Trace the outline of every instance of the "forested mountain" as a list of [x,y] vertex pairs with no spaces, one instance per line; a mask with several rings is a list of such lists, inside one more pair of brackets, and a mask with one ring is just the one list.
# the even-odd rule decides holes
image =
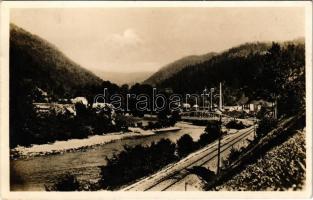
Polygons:
[[13,92],[25,82],[41,89],[50,95],[60,97],[72,95],[76,89],[86,85],[100,84],[103,81],[98,77],[86,69],[83,68],[68,58],[52,44],[41,38],[28,32],[11,23],[10,28],[10,80],[11,92]]
[[158,71],[151,76],[146,80],[144,82],[145,84],[156,85],[157,85],[163,81],[171,77],[182,70],[186,67],[192,65],[198,64],[208,60],[212,58],[215,54],[216,53],[207,53],[209,54],[199,55],[195,55],[184,57],[169,64],[163,67]]
[[297,40],[279,43],[249,43],[233,48],[221,53],[202,63],[187,66],[182,70],[168,78],[158,83],[156,87],[163,88],[169,87],[178,93],[195,93],[201,94],[204,88],[217,87],[219,82],[223,82],[224,90],[225,103],[230,104],[236,104],[244,95],[250,99],[266,98],[271,99],[274,94],[294,84],[294,87],[299,86],[301,91],[304,90],[304,59],[305,55],[303,38]]

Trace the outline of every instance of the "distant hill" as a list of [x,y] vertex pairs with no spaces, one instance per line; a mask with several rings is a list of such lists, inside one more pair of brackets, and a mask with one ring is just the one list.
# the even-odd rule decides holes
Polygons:
[[[229,49],[223,52],[219,53],[209,53],[202,55],[193,55],[184,57],[169,64],[163,67],[158,71],[150,76],[144,83],[149,84],[154,86],[158,85],[162,85],[163,82],[172,77],[177,75],[180,72],[186,68],[189,68],[190,71],[193,66],[198,66],[205,62],[209,62],[213,58],[215,62],[219,62],[219,60],[235,58],[243,58],[249,55],[258,54],[265,54],[272,43],[270,42],[256,42],[254,43],[246,43]],[[285,47],[290,44],[297,44],[304,45],[304,38],[301,37],[291,41],[287,41],[279,42],[283,47]]]
[[[191,65],[184,65],[183,69],[176,71],[177,72],[170,71],[168,77],[164,78],[163,74],[166,74],[166,69],[163,69],[155,74],[145,82],[152,83],[156,83],[157,88],[171,88],[178,93],[201,93],[205,87],[209,88],[218,86],[219,82],[222,82],[224,86],[225,101],[234,104],[245,94],[249,99],[254,98],[258,98],[261,96],[269,96],[269,94],[264,95],[264,91],[270,91],[271,87],[274,87],[273,80],[278,78],[271,73],[266,74],[269,67],[274,68],[274,64],[270,64],[280,58],[282,61],[277,61],[280,65],[284,66],[291,71],[295,71],[296,77],[289,77],[291,80],[301,76],[301,79],[303,77],[304,65],[304,39],[301,38],[296,40],[277,43],[282,49],[281,53],[277,58],[269,57],[269,50],[272,46],[272,42],[256,43],[247,43],[230,49],[213,56],[205,61]],[[287,49],[288,45],[294,45],[293,48]],[[168,70],[171,70],[169,66]]]
[[217,54],[215,53],[207,53],[209,54],[199,55],[193,55],[185,57],[184,57],[169,64],[163,67],[158,71],[151,76],[146,80],[144,82],[145,84],[156,85],[169,78],[180,71],[189,66],[201,63],[210,59]]
[[104,80],[107,80],[118,85],[128,84],[129,85],[133,85],[136,83],[140,83],[147,79],[147,78],[153,74],[153,72],[128,72],[130,73],[124,72],[118,72],[102,71],[98,70],[93,72],[96,74]]
[[51,95],[62,97],[67,94],[69,95],[73,95],[76,89],[88,85],[101,84],[102,80],[94,74],[71,60],[65,55],[54,45],[36,35],[32,34],[13,24],[10,24],[10,84],[12,91],[17,88],[17,85],[23,81],[27,81]]

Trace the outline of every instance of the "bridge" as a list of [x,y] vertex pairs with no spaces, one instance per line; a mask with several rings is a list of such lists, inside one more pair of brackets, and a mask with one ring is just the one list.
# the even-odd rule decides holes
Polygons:
[[227,115],[220,113],[213,112],[206,110],[200,110],[198,111],[189,111],[183,112],[180,114],[183,121],[187,121],[191,122],[198,121],[218,120],[222,119],[222,122],[227,123],[232,119],[234,118]]

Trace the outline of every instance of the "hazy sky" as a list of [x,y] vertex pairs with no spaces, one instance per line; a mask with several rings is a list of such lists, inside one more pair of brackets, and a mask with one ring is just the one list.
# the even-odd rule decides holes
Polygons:
[[242,43],[256,41],[288,40],[304,36],[304,8],[298,8],[75,8],[57,9],[44,8],[40,9],[11,9],[11,22],[51,42],[72,59],[84,67],[92,70],[115,71],[154,71],[166,64],[187,55],[203,54],[214,51],[218,52]]

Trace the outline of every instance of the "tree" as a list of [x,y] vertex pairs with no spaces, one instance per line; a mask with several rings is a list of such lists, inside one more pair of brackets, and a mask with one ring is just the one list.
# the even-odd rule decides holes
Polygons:
[[178,154],[180,157],[184,157],[190,153],[194,150],[195,150],[196,146],[195,142],[193,140],[190,135],[186,134],[184,134],[177,142],[177,150]]
[[75,176],[71,174],[65,174],[59,179],[57,183],[56,183],[50,187],[46,186],[45,187],[47,191],[77,191],[81,190],[80,185],[80,184]]
[[220,130],[221,122],[216,120],[211,120],[209,121],[208,122],[208,123],[205,129],[205,132],[211,135],[211,137],[216,138],[218,138],[220,135]]
[[33,143],[33,136],[31,128],[32,123],[34,123],[36,117],[36,113],[33,104],[34,95],[35,87],[30,79],[23,79],[18,81],[14,81],[14,82],[10,80],[10,137],[10,147],[14,147],[18,145],[23,145],[27,146]]
[[273,118],[265,117],[262,119],[261,119],[258,125],[258,127],[256,131],[256,134],[258,138],[262,137],[272,130],[273,128],[277,126],[277,120]]
[[204,134],[201,134],[199,139],[198,142],[200,147],[202,147],[212,142],[212,140],[211,136],[207,133],[202,133]]
[[281,48],[279,44],[273,43],[271,47],[267,56],[265,67],[266,70],[264,74],[265,78],[263,83],[267,83],[267,87],[271,94],[271,101],[278,101],[278,114],[292,114],[296,112],[300,109],[304,107],[305,86],[304,73],[304,48],[300,44],[297,48],[295,45],[289,45],[285,48]]
[[149,146],[138,145],[134,147],[129,147],[125,146],[123,151],[119,154],[115,155],[111,158],[107,158],[107,166],[100,166],[100,176],[99,185],[103,188],[109,189],[113,189],[122,185],[128,183],[137,179],[144,176],[148,175],[175,160],[176,160],[175,151],[175,144],[167,139],[163,139],[156,143],[153,143]]
[[177,121],[181,119],[181,117],[179,113],[179,111],[172,111],[171,115],[169,119],[169,124],[170,126],[174,126],[175,125]]

